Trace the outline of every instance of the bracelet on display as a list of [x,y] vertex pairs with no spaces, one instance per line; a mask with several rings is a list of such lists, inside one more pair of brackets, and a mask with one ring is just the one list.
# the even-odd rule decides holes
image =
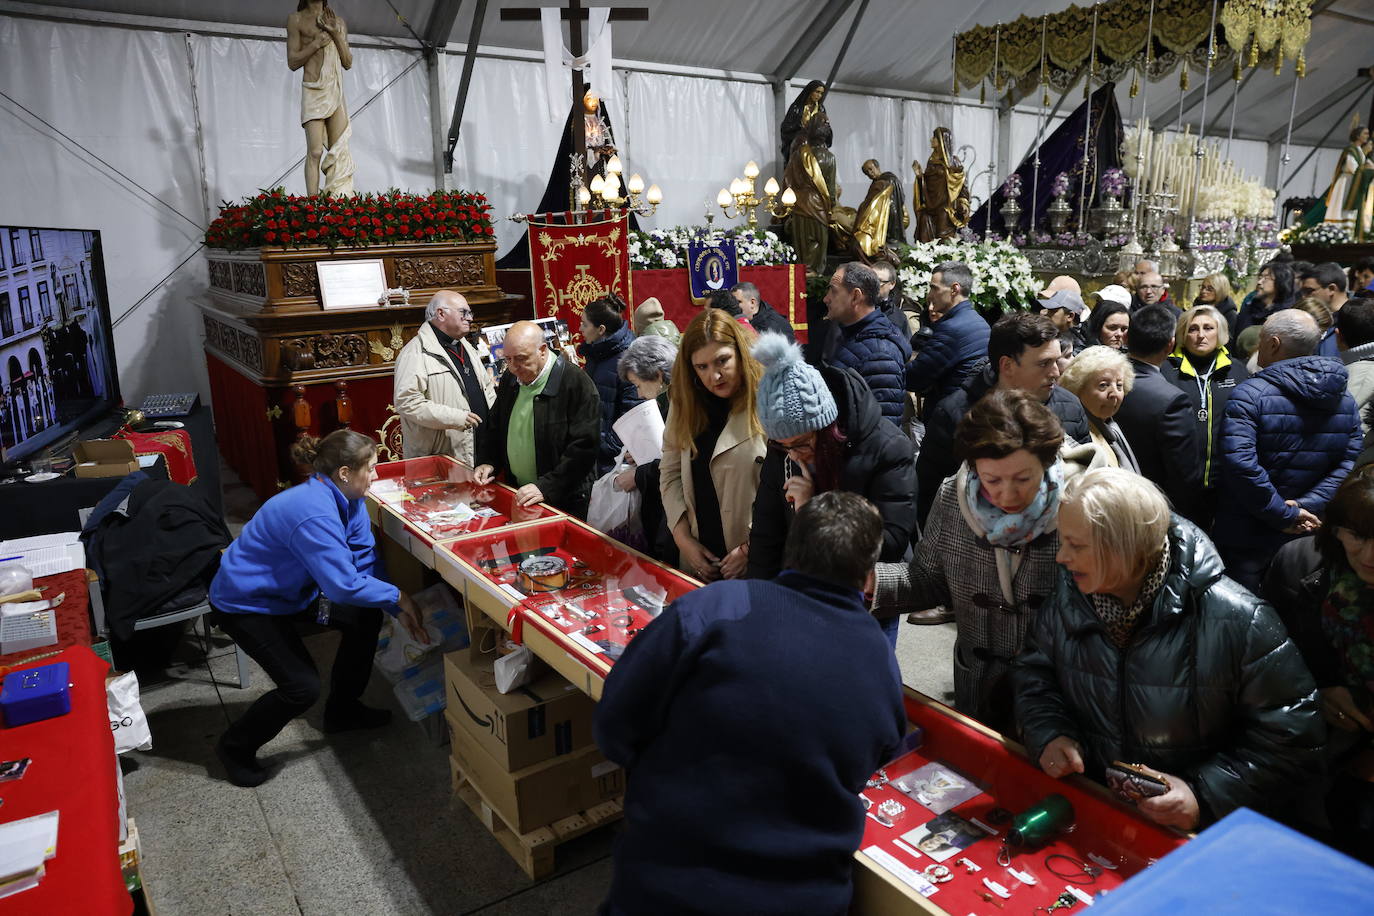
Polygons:
[[[1065,854],[1055,853],[1045,857],[1044,863],[1046,868],[1057,877],[1074,884],[1085,885],[1093,885],[1101,871],[1098,867]],[[1073,870],[1060,871],[1051,863],[1055,860],[1063,860],[1073,866]]]
[[943,883],[952,879],[953,873],[949,867],[941,864],[933,864],[926,867],[921,873],[926,879],[932,883]]

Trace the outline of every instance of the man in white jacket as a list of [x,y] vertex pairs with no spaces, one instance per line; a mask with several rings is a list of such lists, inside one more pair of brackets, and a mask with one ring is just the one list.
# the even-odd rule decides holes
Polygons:
[[464,339],[471,327],[472,313],[465,297],[449,289],[436,292],[426,308],[426,320],[397,356],[394,375],[394,405],[400,419],[406,459],[435,455],[449,455],[469,465],[474,464],[475,438],[495,397],[495,384],[475,348]]

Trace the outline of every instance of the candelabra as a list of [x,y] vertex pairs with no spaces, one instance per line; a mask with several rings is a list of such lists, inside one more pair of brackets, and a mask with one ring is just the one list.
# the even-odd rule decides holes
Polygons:
[[656,184],[650,185],[646,192],[644,180],[638,173],[632,174],[625,184],[625,194],[621,193],[622,164],[618,155],[612,155],[606,164],[604,176],[594,174],[588,187],[578,187],[577,200],[582,211],[589,209],[601,210],[614,209],[631,211],[641,216],[653,215],[663,199],[662,192]]
[[743,178],[737,177],[731,180],[728,190],[722,187],[715,200],[728,220],[746,217],[748,228],[758,229],[757,209],[761,206],[775,218],[782,219],[789,215],[796,201],[795,192],[790,188],[783,189],[779,197],[779,185],[775,177],[769,177],[764,188],[764,200],[756,196],[756,180],[760,173],[758,164],[751,160],[745,165]]

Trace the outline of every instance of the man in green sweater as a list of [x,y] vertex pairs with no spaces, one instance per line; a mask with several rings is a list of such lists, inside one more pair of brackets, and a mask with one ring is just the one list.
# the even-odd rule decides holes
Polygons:
[[501,473],[508,484],[517,488],[517,503],[523,507],[543,502],[581,518],[586,515],[600,438],[601,408],[595,384],[583,371],[548,348],[540,326],[525,320],[511,326],[502,343],[507,370],[498,383],[487,435],[479,441],[475,481],[485,484]]

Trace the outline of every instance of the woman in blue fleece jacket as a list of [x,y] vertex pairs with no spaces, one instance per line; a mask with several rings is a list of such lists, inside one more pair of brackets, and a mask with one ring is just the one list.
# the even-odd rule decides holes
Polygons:
[[[419,612],[408,595],[382,579],[363,496],[376,476],[377,443],[366,435],[341,429],[319,440],[303,440],[292,456],[314,468],[312,478],[267,500],[224,554],[209,593],[215,622],[271,676],[277,688],[258,699],[220,738],[216,751],[233,784],[255,787],[271,775],[256,759],[256,751],[318,700],[321,679],[296,627],[296,618],[307,612],[343,634],[331,671],[331,690],[323,718],[326,733],[385,725],[391,713],[363,706],[360,699],[369,678],[383,610],[396,617],[418,641],[429,642]],[[328,611],[320,608],[321,597],[329,599]]]

